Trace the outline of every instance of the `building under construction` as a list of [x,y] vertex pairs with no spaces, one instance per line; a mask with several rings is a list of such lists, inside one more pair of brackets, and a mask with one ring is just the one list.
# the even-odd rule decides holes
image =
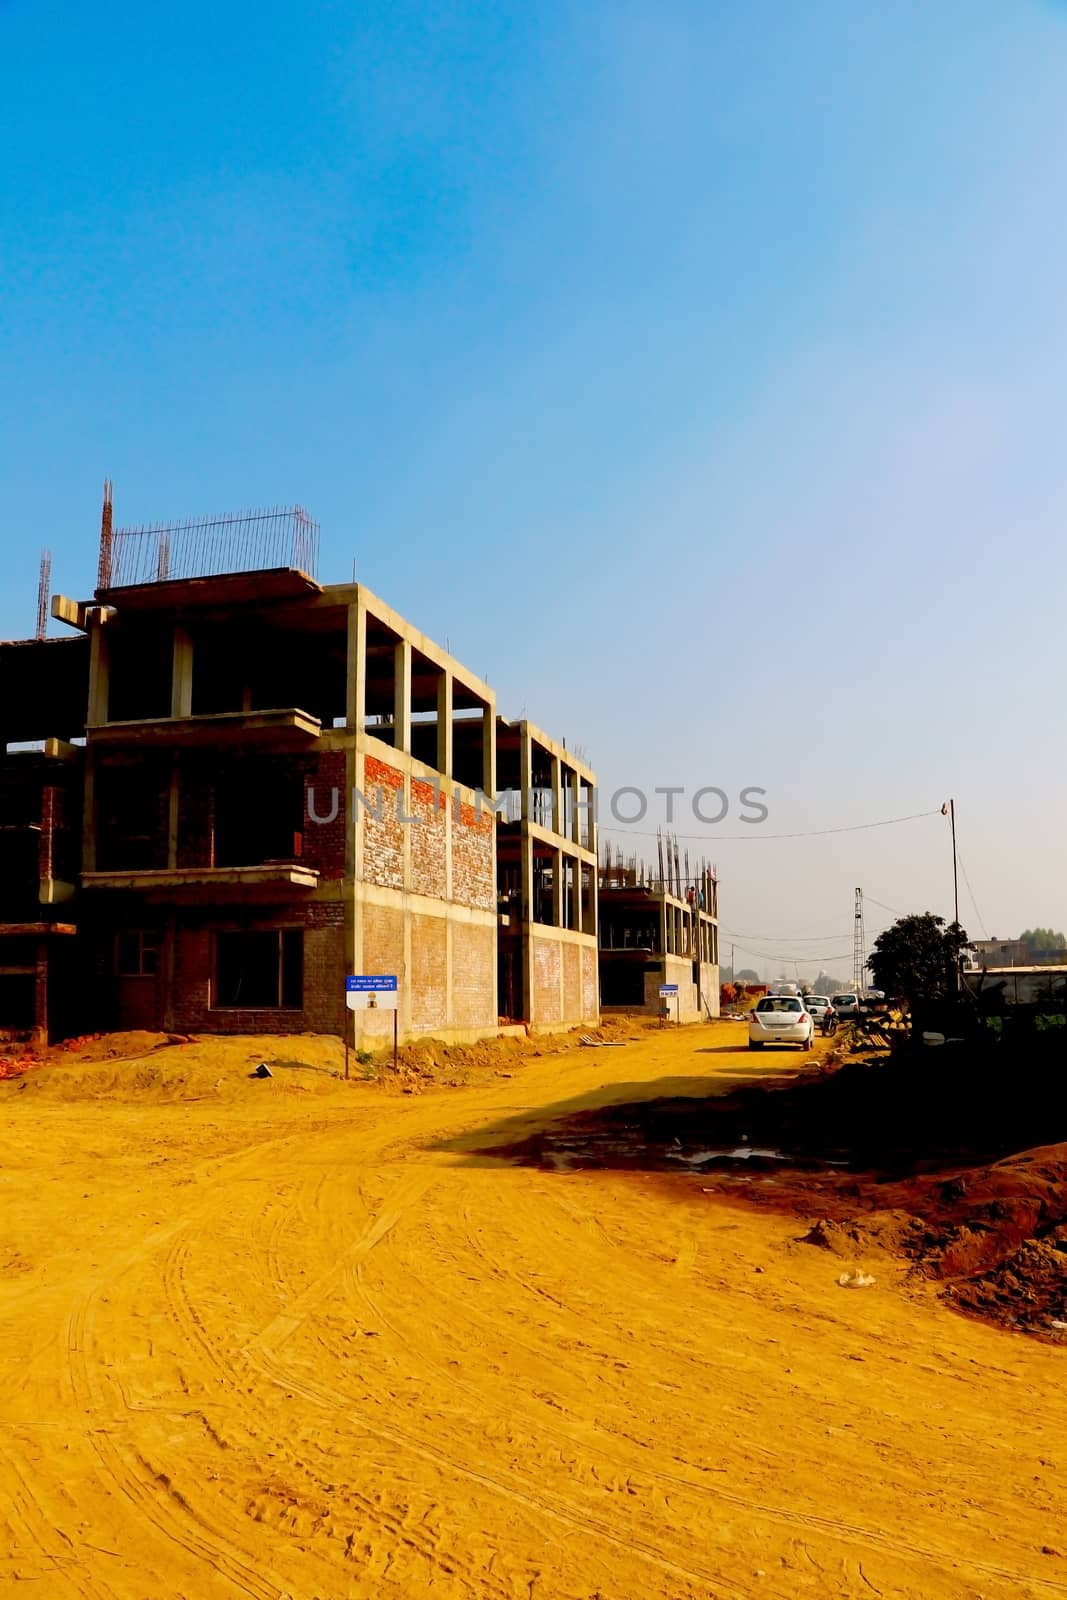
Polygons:
[[[106,490],[97,589],[91,601],[54,598],[51,615],[74,630],[71,638],[0,645],[0,724],[5,750],[0,778],[0,1028],[51,1037],[94,1029],[131,1028],[218,1032],[343,1032],[346,975],[395,974],[401,1038],[424,1032],[457,1039],[493,1031],[503,1019],[547,1028],[597,1020],[595,781],[591,770],[529,724],[499,720],[492,688],[361,585],[317,581],[317,527],[300,509],[115,531]],[[352,1013],[357,1040],[392,1032],[392,1017],[380,1009]],[[507,786],[522,796],[498,823],[494,797]]]
[[601,868],[599,905],[600,945],[599,961],[601,1005],[604,1010],[648,1013],[686,1022],[719,1015],[718,932],[718,883],[714,867],[703,859],[690,866],[688,851],[681,853],[676,835],[661,832],[657,838],[658,858],[655,872],[634,855],[626,859],[608,846]]
[[597,864],[595,830],[595,779],[591,770],[574,754],[527,721],[508,723],[497,723],[497,781],[500,790],[514,799],[501,815],[496,832],[499,923],[499,991],[501,1011],[543,1027],[598,1014]]

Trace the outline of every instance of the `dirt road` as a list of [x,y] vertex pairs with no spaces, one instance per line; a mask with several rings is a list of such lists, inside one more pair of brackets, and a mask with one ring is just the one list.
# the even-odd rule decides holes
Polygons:
[[839,1288],[840,1260],[798,1243],[796,1219],[730,1206],[681,1175],[675,1184],[625,1172],[541,1172],[473,1153],[531,1131],[564,1109],[657,1093],[725,1090],[786,1063],[742,1051],[742,1028],[689,1029],[622,1048],[549,1055],[489,1084],[410,1097],[330,1082],[305,1095],[275,1079],[214,1100],[61,1099],[3,1088],[0,1122],[0,1592],[109,1600],[491,1597],[495,1600],[668,1600],[824,1597],[1019,1600],[1067,1595],[1067,1353],[956,1316],[880,1258],[873,1289]]

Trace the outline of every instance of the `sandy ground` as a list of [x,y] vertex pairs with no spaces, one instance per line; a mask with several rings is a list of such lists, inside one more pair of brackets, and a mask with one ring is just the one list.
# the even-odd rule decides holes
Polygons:
[[783,1054],[747,1055],[740,1024],[648,1036],[621,1049],[574,1050],[521,1060],[462,1088],[409,1094],[328,1076],[338,1057],[327,1041],[286,1040],[284,1058],[309,1064],[250,1082],[249,1064],[279,1053],[278,1042],[180,1046],[131,1063],[58,1065],[0,1091],[0,1593],[124,1600],[474,1596],[511,1600],[866,1596],[1006,1600],[1067,1595],[1067,1352],[957,1315],[884,1255],[870,1264],[873,1288],[840,1288],[841,1259],[798,1242],[797,1219],[703,1194],[691,1177],[534,1169],[475,1152],[525,1136],[566,1111],[658,1094],[723,1092],[803,1063]]

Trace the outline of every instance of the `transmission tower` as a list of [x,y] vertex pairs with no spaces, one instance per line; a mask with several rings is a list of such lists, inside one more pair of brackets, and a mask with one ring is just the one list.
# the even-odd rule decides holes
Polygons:
[[856,887],[855,892],[853,964],[853,985],[857,994],[861,993],[865,985],[866,956],[863,901],[863,888]]

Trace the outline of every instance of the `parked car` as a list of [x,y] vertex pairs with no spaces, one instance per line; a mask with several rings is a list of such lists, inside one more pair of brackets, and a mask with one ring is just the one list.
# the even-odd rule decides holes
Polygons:
[[861,1013],[862,1005],[860,996],[855,991],[831,996],[831,1003],[839,1019],[846,1020],[856,1019]]
[[749,1018],[749,1049],[761,1049],[765,1043],[796,1043],[806,1050],[812,1047],[814,1036],[814,1022],[801,996],[776,996],[761,998]]
[[816,1024],[820,1024],[827,1012],[833,1012],[834,1008],[829,997],[817,995],[805,995],[804,999],[806,1007],[812,1016]]

